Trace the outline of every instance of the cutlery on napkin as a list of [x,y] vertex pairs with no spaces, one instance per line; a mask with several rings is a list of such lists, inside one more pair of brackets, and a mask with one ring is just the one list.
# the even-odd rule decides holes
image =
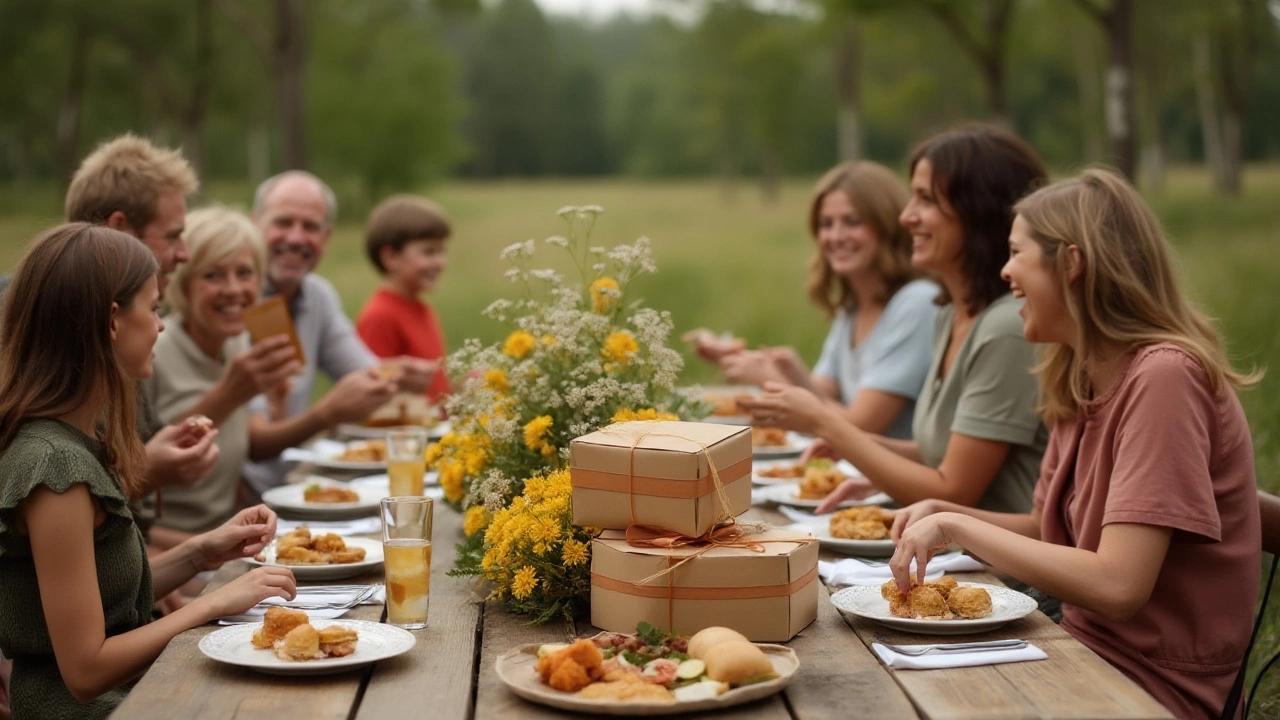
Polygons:
[[923,645],[910,647],[937,647],[944,651],[910,655],[897,652],[878,642],[871,645],[872,649],[888,667],[899,669],[912,669],[921,670],[964,667],[1041,660],[1047,659],[1046,653],[1034,645],[1026,644],[1019,648],[983,648],[981,643],[969,643],[973,648],[967,651],[963,650],[945,651],[949,644]]
[[[296,597],[292,601],[276,596],[265,599],[257,605],[241,615],[224,616],[218,620],[219,624],[228,625],[260,622],[268,609],[273,606],[310,605],[320,605],[325,604],[340,605],[344,604],[344,599],[353,599],[361,593],[369,589],[367,585],[351,585],[347,591],[335,591],[331,585],[313,590],[306,587],[299,587]],[[306,608],[302,610],[311,619],[332,619],[340,617],[350,611],[349,607]],[[385,604],[385,587],[380,586],[359,604]]]
[[[879,585],[892,578],[892,574],[886,562],[865,561],[854,558],[848,558],[833,562],[819,561],[819,574],[828,585],[844,586],[853,585]],[[929,563],[925,581],[935,580],[947,572],[973,572],[986,570],[982,564],[970,557],[961,553],[949,553],[935,556]],[[911,573],[915,576],[915,564],[913,560]]]
[[369,517],[343,521],[299,521],[279,519],[277,523],[277,534],[283,534],[305,525],[314,533],[332,533],[340,535],[373,535],[381,532],[381,521],[379,517]]

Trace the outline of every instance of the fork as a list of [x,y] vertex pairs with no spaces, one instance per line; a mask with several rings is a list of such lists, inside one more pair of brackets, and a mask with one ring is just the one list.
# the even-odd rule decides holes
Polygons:
[[1023,640],[1010,639],[1006,640],[938,645],[899,645],[887,643],[880,643],[885,647],[902,655],[917,656],[935,653],[962,652],[980,652],[1021,649],[1027,647],[1027,642]]
[[285,603],[284,606],[293,609],[306,610],[337,609],[350,609],[363,602],[373,595],[380,586],[376,585],[370,585],[363,589],[354,596],[342,602],[336,603],[332,602],[326,603],[304,603],[300,604],[292,603]]

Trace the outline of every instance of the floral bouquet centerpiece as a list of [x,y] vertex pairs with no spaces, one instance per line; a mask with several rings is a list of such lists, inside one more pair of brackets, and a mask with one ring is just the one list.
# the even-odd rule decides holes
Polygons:
[[572,525],[568,465],[570,440],[612,423],[640,419],[697,419],[709,409],[676,391],[675,384],[684,361],[667,344],[673,326],[669,315],[631,300],[628,291],[637,275],[656,271],[647,239],[609,249],[588,245],[599,207],[567,207],[558,212],[568,225],[568,235],[548,238],[544,243],[566,250],[579,276],[570,281],[554,270],[532,268],[537,246],[533,240],[506,247],[501,256],[513,265],[506,276],[525,290],[522,298],[492,302],[483,314],[512,328],[504,341],[487,346],[472,338],[448,358],[447,367],[458,391],[446,402],[454,430],[428,449],[427,460],[439,473],[446,501],[464,513],[465,539],[454,574],[477,576],[492,582],[493,596],[539,623],[557,614],[572,616],[589,598],[589,541],[599,530]]

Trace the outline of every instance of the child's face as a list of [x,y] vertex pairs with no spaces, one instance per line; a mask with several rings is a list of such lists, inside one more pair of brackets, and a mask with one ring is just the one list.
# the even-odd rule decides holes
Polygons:
[[394,280],[408,290],[415,293],[428,293],[432,291],[447,264],[445,253],[445,239],[419,239],[408,241],[399,252],[392,251],[384,256],[384,264],[388,277]]

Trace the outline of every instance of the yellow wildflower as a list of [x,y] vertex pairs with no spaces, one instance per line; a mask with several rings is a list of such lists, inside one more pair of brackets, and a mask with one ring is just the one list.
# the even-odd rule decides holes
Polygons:
[[526,565],[521,568],[515,575],[511,589],[512,595],[517,599],[524,599],[531,595],[537,584],[537,580],[535,571],[533,567]]
[[489,520],[484,505],[476,505],[467,510],[464,517],[464,532],[468,537],[486,528]]
[[593,311],[597,313],[606,313],[620,296],[619,285],[614,279],[607,277],[601,277],[593,282],[590,287]]
[[509,385],[507,375],[503,369],[493,368],[486,371],[484,375],[485,386],[496,392],[505,392],[509,389]]
[[525,425],[523,433],[525,445],[531,450],[539,453],[545,446],[549,446],[546,440],[546,436],[552,425],[553,421],[551,417],[547,415],[543,415],[535,418]]
[[627,331],[615,331],[605,340],[602,354],[608,359],[619,364],[624,364],[639,351],[638,341]]
[[660,412],[653,408],[643,408],[636,410],[625,409],[617,411],[611,420],[615,423],[648,420],[679,420],[678,416],[674,414],[665,412]]
[[451,502],[458,502],[462,500],[465,490],[463,483],[465,475],[465,466],[461,463],[454,460],[445,464],[440,473],[440,482],[446,498]]
[[543,346],[548,348],[553,347],[559,343],[558,339],[554,335],[548,334],[544,334],[540,340]]
[[503,353],[506,355],[515,359],[521,359],[532,351],[536,343],[536,339],[529,333],[523,330],[518,330],[511,333],[506,339],[503,346]]
[[587,548],[585,544],[576,540],[570,539],[564,542],[561,555],[562,561],[565,566],[574,566],[582,564],[588,561]]

